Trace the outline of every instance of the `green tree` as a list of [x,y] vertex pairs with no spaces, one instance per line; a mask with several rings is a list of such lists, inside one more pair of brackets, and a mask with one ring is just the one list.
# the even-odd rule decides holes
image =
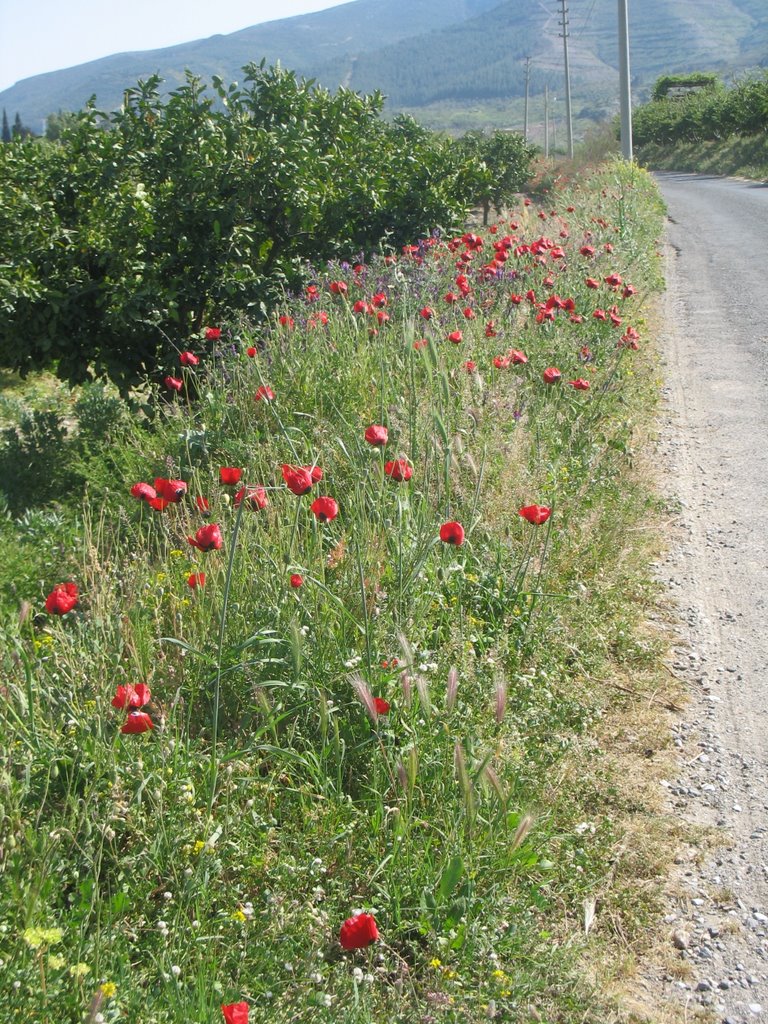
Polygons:
[[0,231],[7,255],[0,271],[0,364],[23,370],[55,364],[58,375],[74,382],[106,374],[122,387],[177,361],[173,352],[204,325],[234,315],[263,316],[288,288],[298,287],[306,262],[348,257],[376,246],[383,237],[396,246],[438,227],[450,228],[461,223],[478,189],[467,159],[449,140],[436,137],[406,117],[389,124],[381,118],[382,95],[362,96],[345,88],[332,93],[263,63],[247,65],[242,87],[213,82],[216,103],[199,79],[189,74],[185,84],[161,99],[157,75],[126,91],[122,110],[107,117],[90,105],[62,129],[59,146],[12,146],[0,154]]
[[456,142],[459,152],[469,160],[474,162],[478,172],[474,181],[473,201],[483,207],[483,222],[487,225],[491,206],[499,213],[503,207],[511,202],[531,177],[532,162],[537,149],[516,132],[497,130],[488,135],[481,131],[469,131]]
[[12,137],[8,120],[7,113],[4,107],[2,118],[2,143],[9,143]]
[[74,127],[77,119],[76,115],[72,112],[59,109],[58,112],[52,113],[48,115],[45,121],[45,138],[50,141],[58,141],[67,128]]

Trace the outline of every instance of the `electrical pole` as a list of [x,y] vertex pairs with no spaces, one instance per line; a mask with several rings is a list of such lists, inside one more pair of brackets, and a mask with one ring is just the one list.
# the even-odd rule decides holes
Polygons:
[[526,63],[525,72],[525,96],[524,119],[524,139],[528,142],[529,124],[529,95],[530,69],[531,57],[526,55],[525,59]]
[[621,148],[623,159],[633,161],[631,99],[630,88],[629,42],[628,19],[628,0],[618,0],[618,11],[619,33],[618,41],[620,84],[620,122]]
[[568,28],[566,0],[560,0],[561,6],[562,30],[562,35],[564,46],[565,99],[565,108],[567,130],[568,150],[568,156],[572,159],[574,154],[573,141],[570,78],[568,40]]
[[546,160],[549,156],[549,106],[548,85],[545,83],[544,96],[544,154]]

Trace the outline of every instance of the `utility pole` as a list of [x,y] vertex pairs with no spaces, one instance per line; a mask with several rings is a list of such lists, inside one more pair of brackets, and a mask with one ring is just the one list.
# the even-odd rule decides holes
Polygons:
[[628,19],[628,0],[618,0],[618,14],[619,32],[618,41],[620,84],[620,125],[621,149],[623,158],[629,161],[633,160],[631,101],[630,86],[629,42]]
[[526,63],[525,72],[525,96],[524,119],[524,139],[528,142],[529,124],[529,94],[530,72],[531,57],[526,55],[525,59]]
[[564,48],[565,99],[565,109],[567,130],[568,150],[568,156],[572,159],[574,154],[573,143],[572,115],[571,104],[570,76],[568,42],[568,28],[566,0],[560,0],[561,5],[562,33]]
[[545,83],[544,96],[544,154],[546,160],[549,156],[549,104],[548,85]]

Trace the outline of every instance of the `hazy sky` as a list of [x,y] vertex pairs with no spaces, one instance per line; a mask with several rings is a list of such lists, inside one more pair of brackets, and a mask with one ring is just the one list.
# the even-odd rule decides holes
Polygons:
[[0,0],[0,91],[29,76],[80,64],[119,52],[153,49],[206,37],[219,33],[225,34],[262,22],[334,7],[347,0],[209,0],[203,3],[198,0],[64,0]]

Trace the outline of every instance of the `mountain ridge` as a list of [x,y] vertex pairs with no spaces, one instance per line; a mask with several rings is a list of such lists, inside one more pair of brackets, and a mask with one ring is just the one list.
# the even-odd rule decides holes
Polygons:
[[[515,0],[353,0],[331,9],[257,24],[240,30],[148,51],[128,51],[22,80],[0,93],[0,105],[37,131],[46,116],[58,110],[79,109],[95,94],[97,108],[109,110],[119,107],[125,89],[157,72],[167,92],[184,83],[186,68],[207,82],[216,74],[228,83],[241,80],[242,67],[252,61],[276,62],[333,89],[342,84],[362,93],[379,89],[388,96],[388,112],[406,109],[413,113],[434,102],[464,103],[523,96],[525,55],[532,55],[530,91],[562,90],[562,43],[557,11]],[[630,10],[632,85],[641,95],[659,74],[704,69],[730,74],[768,62],[768,7],[763,0],[701,0],[694,9],[682,0],[646,0],[641,10]],[[570,57],[574,105],[586,99],[609,114],[617,94],[616,10],[614,0],[571,1],[569,16]]]

